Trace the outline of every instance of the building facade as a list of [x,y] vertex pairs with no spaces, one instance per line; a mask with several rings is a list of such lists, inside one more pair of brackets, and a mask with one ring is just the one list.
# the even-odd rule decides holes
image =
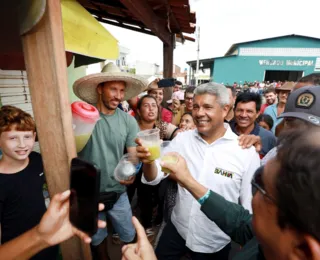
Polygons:
[[213,81],[226,84],[258,81],[284,81],[286,80],[295,81],[303,76],[316,72],[320,72],[320,39],[297,35],[283,36],[247,42],[239,43],[232,45],[226,54],[222,57],[214,58],[212,67],[213,75]]

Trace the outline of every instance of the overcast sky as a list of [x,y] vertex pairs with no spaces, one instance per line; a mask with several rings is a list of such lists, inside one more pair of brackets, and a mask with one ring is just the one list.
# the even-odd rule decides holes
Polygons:
[[[290,34],[298,34],[320,38],[319,16],[320,0],[255,0],[189,0],[192,10],[196,12],[197,26],[200,26],[200,58],[210,58],[224,55],[231,45],[234,43],[259,39]],[[156,37],[132,31],[109,25],[104,26],[119,40],[120,44],[130,49],[129,62],[140,60],[156,63],[162,66],[163,52],[163,46],[161,41]],[[196,60],[196,43],[188,42],[182,45],[178,42],[174,54],[174,63],[178,65],[183,69],[188,67],[185,61]]]

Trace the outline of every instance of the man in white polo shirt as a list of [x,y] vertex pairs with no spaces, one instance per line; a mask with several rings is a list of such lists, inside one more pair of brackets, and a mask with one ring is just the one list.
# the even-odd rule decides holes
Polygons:
[[[250,183],[255,170],[260,166],[260,159],[254,147],[243,149],[238,145],[238,137],[233,133],[228,124],[224,124],[224,119],[229,110],[229,95],[227,89],[222,85],[211,82],[200,86],[195,89],[195,93],[192,114],[198,129],[180,133],[171,143],[168,150],[180,153],[186,160],[191,173],[195,179],[232,202],[240,202],[244,207],[251,211],[251,202],[252,196]],[[221,260],[228,259],[230,247],[230,238],[201,212],[200,205],[187,190],[179,186],[175,205],[170,221],[166,226],[160,239],[156,252],[158,259],[177,259],[190,252],[192,259],[217,259]],[[141,141],[137,140],[138,145],[137,150],[139,158],[144,162],[142,181],[147,184],[155,185],[165,178],[158,161],[152,162],[147,160],[149,153],[147,148],[141,146]]]

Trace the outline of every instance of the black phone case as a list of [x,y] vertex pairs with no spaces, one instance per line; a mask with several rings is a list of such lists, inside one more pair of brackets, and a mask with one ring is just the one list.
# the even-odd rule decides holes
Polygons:
[[[70,176],[70,191],[72,187],[72,181],[73,175],[72,170],[74,166],[86,168],[91,171],[94,171],[95,175],[94,188],[94,195],[92,200],[87,205],[92,208],[89,210],[85,210],[85,212],[93,212],[93,214],[86,216],[79,216],[78,212],[84,212],[84,210],[80,210],[72,203],[77,203],[80,205],[82,204],[78,202],[78,197],[72,197],[72,193],[70,200],[70,208],[69,217],[70,221],[75,227],[84,232],[90,236],[93,236],[97,232],[98,228],[98,215],[99,211],[98,208],[99,204],[100,186],[100,169],[94,165],[84,160],[77,158],[73,158],[71,163]],[[83,225],[83,220],[88,221],[89,225]]]

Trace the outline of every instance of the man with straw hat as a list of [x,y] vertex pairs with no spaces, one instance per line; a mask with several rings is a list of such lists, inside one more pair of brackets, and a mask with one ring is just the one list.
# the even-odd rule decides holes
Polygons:
[[278,103],[269,106],[265,109],[264,113],[269,115],[272,117],[274,124],[271,131],[275,133],[276,126],[280,123],[281,123],[282,119],[278,118],[279,115],[283,113],[289,95],[293,88],[295,84],[294,82],[287,82],[282,85],[283,86],[278,87],[275,89],[278,96]]
[[[136,152],[136,146],[134,140],[139,130],[136,120],[131,116],[119,109],[118,106],[122,100],[127,100],[135,96],[144,91],[147,87],[147,82],[142,78],[132,74],[121,72],[119,68],[112,63],[107,63],[100,73],[86,76],[77,80],[73,86],[74,93],[81,99],[96,106],[100,112],[101,119],[96,124],[91,137],[86,145],[79,155],[80,157],[97,165],[101,170],[100,199],[103,203],[108,205],[106,211],[98,214],[100,219],[105,220],[107,216],[111,219],[114,230],[118,233],[121,241],[128,243],[134,240],[135,235],[135,231],[131,221],[132,213],[125,186],[132,183],[134,179],[118,183],[113,176],[115,168],[123,155],[125,150],[130,153]],[[107,243],[106,238],[108,234],[106,228],[99,230],[92,238],[92,243],[94,251],[98,254],[99,259],[107,259]]]

